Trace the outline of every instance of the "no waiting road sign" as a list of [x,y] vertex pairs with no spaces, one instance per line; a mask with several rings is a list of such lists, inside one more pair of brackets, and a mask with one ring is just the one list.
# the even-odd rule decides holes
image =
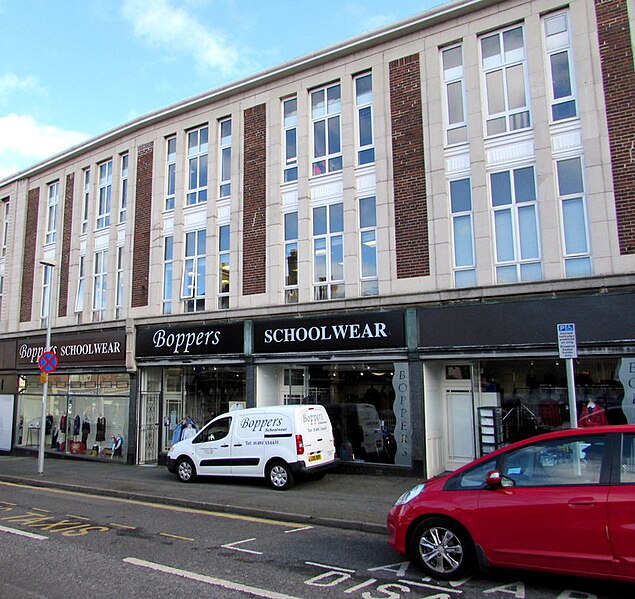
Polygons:
[[57,369],[58,365],[58,356],[54,352],[48,351],[42,354],[38,360],[38,365],[40,369],[43,373],[52,373]]

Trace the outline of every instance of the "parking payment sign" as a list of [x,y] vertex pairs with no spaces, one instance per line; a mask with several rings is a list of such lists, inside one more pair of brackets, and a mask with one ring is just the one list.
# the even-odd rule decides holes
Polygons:
[[577,358],[577,346],[575,324],[571,323],[557,324],[559,353],[559,357],[563,359],[568,359]]
[[42,354],[38,360],[38,365],[42,373],[48,374],[53,372],[57,370],[58,364],[58,355],[51,351],[47,351]]

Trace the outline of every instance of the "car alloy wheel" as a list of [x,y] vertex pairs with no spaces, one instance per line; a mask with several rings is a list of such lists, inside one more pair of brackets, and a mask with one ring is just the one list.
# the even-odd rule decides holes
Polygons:
[[177,468],[177,474],[180,481],[184,482],[188,482],[192,481],[195,475],[193,464],[187,459],[183,459],[178,462]]
[[429,575],[437,579],[450,580],[462,577],[469,569],[473,562],[472,556],[473,552],[471,540],[459,525],[452,521],[441,518],[431,518],[420,523],[416,528],[412,537],[412,552],[418,564]]

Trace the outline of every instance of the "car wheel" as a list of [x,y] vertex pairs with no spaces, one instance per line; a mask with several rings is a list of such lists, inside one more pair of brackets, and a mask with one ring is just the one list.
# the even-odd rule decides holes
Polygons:
[[287,463],[280,460],[281,461],[276,461],[270,464],[267,469],[267,479],[272,488],[278,490],[285,490],[291,487],[294,483],[293,475]]
[[196,476],[195,468],[192,462],[189,458],[180,458],[177,464],[177,475],[180,481],[185,483],[193,481]]
[[469,534],[458,524],[451,520],[443,518],[429,518],[418,524],[412,534],[410,545],[411,554],[418,566],[424,570],[427,575],[440,580],[452,580],[462,578],[473,569],[474,561],[474,546]]

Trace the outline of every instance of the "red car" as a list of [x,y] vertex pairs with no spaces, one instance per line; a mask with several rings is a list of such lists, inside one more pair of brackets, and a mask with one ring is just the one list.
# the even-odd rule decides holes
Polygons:
[[484,456],[452,473],[420,484],[401,496],[390,511],[387,522],[390,545],[400,553],[407,555],[429,576],[444,580],[461,578],[478,569],[485,570],[491,566],[530,569],[635,582],[635,425],[621,425],[581,429],[568,429],[531,438],[505,447]]

